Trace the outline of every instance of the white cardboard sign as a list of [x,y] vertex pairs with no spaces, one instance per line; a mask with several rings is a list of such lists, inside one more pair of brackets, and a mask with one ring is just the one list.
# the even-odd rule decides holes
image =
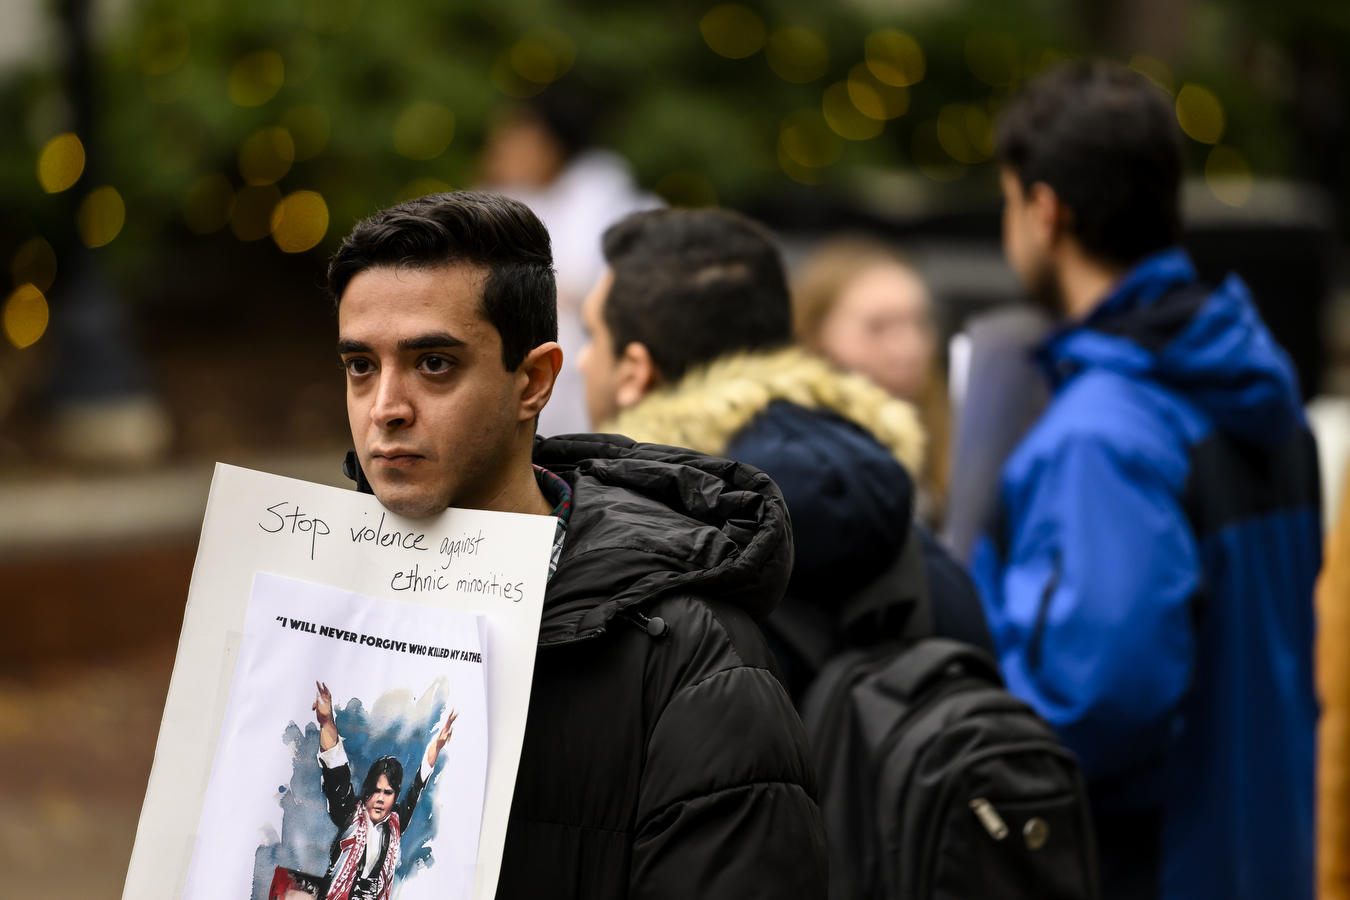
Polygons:
[[[258,646],[248,631],[263,628],[261,615],[247,621],[255,584],[271,575],[337,590],[347,603],[361,604],[358,595],[481,615],[486,622],[481,645],[486,694],[487,768],[472,898],[492,898],[495,893],[526,720],[549,559],[556,522],[552,517],[453,509],[422,519],[404,519],[385,510],[373,496],[218,464],[211,489],[175,665],[123,897],[127,900],[177,900],[184,894],[218,747],[231,696],[237,662]],[[315,590],[309,602],[321,604],[335,592]],[[311,721],[298,709],[296,725]]]

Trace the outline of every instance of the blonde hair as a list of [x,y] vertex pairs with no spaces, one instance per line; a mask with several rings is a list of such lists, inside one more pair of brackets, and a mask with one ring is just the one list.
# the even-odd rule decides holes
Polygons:
[[[809,258],[792,283],[792,311],[794,332],[802,347],[821,355],[821,329],[846,288],[864,271],[880,266],[900,266],[927,287],[916,267],[899,251],[875,239],[859,236],[847,236],[823,243]],[[939,351],[934,356],[934,367],[923,395],[915,403],[927,435],[929,451],[923,469],[916,474],[920,492],[920,516],[932,525],[941,520],[949,474],[951,426],[945,375],[939,362],[941,355]],[[932,303],[929,299],[929,316],[933,316]]]
[[865,270],[884,265],[902,267],[923,284],[922,278],[913,264],[898,251],[877,240],[859,236],[848,236],[825,242],[812,254],[793,281],[792,308],[794,332],[799,342],[809,349],[818,350],[822,326],[847,286]]

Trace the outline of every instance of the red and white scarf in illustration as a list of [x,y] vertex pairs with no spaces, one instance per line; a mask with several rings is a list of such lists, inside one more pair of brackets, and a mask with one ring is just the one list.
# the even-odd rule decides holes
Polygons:
[[[340,841],[340,854],[336,862],[334,875],[325,900],[347,900],[364,857],[370,823],[364,808],[358,808],[357,814]],[[398,814],[392,811],[387,819],[390,838],[389,849],[383,866],[378,874],[376,895],[379,900],[389,900],[393,883],[393,876],[400,859],[400,842],[401,830]]]

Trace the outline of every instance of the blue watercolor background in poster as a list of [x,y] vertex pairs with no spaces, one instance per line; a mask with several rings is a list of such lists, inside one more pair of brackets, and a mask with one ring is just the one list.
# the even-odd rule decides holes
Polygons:
[[[293,751],[293,773],[290,783],[277,788],[276,799],[283,812],[280,836],[268,825],[255,856],[252,900],[266,900],[276,866],[302,871],[321,878],[327,873],[331,844],[339,831],[329,817],[321,785],[318,725],[312,718],[302,727],[292,720],[280,738]],[[405,773],[399,801],[410,785],[436,725],[448,704],[448,681],[442,676],[419,698],[407,687],[384,692],[368,709],[359,698],[351,698],[344,707],[334,701],[334,717],[352,768],[352,784],[358,791],[370,764],[382,756],[394,756],[403,764]],[[396,876],[401,880],[434,863],[429,843],[436,835],[435,785],[445,761],[444,753],[401,838],[401,862]]]

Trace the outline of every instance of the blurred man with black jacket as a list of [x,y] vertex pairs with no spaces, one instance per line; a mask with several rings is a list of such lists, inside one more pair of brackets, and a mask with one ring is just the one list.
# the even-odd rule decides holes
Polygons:
[[764,628],[794,696],[799,698],[821,665],[848,642],[901,637],[907,624],[904,615],[855,618],[848,602],[891,570],[911,540],[927,581],[935,632],[993,650],[974,587],[965,572],[925,529],[913,523],[914,473],[921,466],[926,438],[914,409],[858,375],[839,372],[821,359],[792,345],[792,315],[785,271],[776,241],[763,226],[728,210],[669,210],[635,213],[606,232],[604,250],[609,267],[582,310],[592,341],[580,358],[593,425],[640,440],[685,447],[747,463],[767,473],[783,492],[794,528],[796,556],[786,598]]

